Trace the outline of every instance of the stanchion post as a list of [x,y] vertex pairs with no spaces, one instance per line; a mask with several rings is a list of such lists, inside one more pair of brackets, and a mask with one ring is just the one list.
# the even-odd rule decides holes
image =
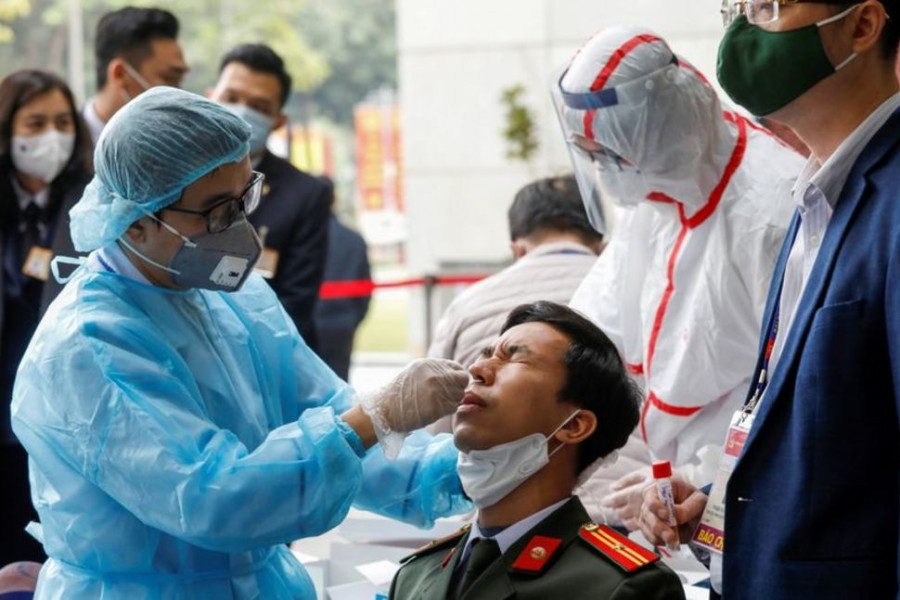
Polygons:
[[433,300],[433,291],[437,282],[437,277],[433,275],[427,275],[423,278],[424,282],[425,329],[425,341],[426,353],[431,344],[432,340]]

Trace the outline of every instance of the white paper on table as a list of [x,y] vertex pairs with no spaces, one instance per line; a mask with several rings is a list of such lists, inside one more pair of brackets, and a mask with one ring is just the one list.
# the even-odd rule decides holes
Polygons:
[[297,550],[290,549],[295,558],[304,565],[310,563],[316,562],[323,559]]
[[330,600],[373,600],[379,592],[377,587],[367,581],[361,581],[357,582],[336,586],[326,588],[327,596]]
[[709,578],[709,571],[693,554],[687,544],[682,544],[678,552],[670,551],[664,548],[655,548],[639,530],[629,533],[628,538],[648,549],[661,554],[663,562],[673,570],[680,578],[683,584],[692,586],[696,583]]
[[355,543],[384,543],[409,542],[405,545],[411,548],[416,548],[432,540],[441,538],[458,531],[463,524],[461,520],[453,518],[439,519],[431,529],[421,529],[414,526],[361,511],[357,511],[343,521],[337,530],[340,536],[348,541]]
[[360,573],[371,583],[376,586],[383,586],[391,583],[395,574],[399,570],[400,565],[391,561],[385,560],[375,562],[356,566],[356,570]]
[[702,588],[690,585],[684,585],[685,596],[686,600],[708,600],[710,592],[709,588]]

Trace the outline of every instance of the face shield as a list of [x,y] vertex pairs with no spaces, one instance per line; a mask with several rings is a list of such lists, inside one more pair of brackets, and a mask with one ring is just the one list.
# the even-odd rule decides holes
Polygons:
[[560,84],[567,68],[562,68],[556,73],[551,86],[551,94],[553,105],[566,141],[566,146],[573,169],[575,177],[589,221],[595,230],[606,237],[612,230],[613,212],[610,195],[601,191],[603,185],[598,174],[601,168],[616,168],[617,163],[624,164],[616,152],[596,144],[595,147],[587,147],[591,140],[586,140],[581,129],[569,125],[569,121],[577,119],[582,110],[567,107]]
[[690,69],[681,67],[677,58],[673,54],[671,61],[662,67],[622,84],[593,91],[570,92],[569,67],[561,68],[555,77],[552,92],[554,107],[564,134],[581,193],[593,225],[605,233],[611,228],[610,217],[614,212],[610,206],[633,207],[654,192],[679,199],[696,196],[695,175],[711,138],[717,135],[721,112],[714,91]]

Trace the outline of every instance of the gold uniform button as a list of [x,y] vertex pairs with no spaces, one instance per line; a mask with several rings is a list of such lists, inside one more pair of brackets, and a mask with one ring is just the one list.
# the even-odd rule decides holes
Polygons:
[[543,560],[547,556],[547,552],[545,548],[540,546],[537,546],[530,551],[530,558],[537,560]]

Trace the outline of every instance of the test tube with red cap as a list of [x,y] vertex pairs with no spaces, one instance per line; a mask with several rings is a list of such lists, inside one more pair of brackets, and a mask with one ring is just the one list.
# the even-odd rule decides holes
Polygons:
[[658,496],[666,507],[669,513],[668,523],[675,529],[676,537],[676,543],[668,548],[677,553],[680,549],[680,545],[677,539],[678,533],[678,527],[675,515],[675,506],[674,497],[671,480],[672,472],[670,461],[653,462],[652,469]]

